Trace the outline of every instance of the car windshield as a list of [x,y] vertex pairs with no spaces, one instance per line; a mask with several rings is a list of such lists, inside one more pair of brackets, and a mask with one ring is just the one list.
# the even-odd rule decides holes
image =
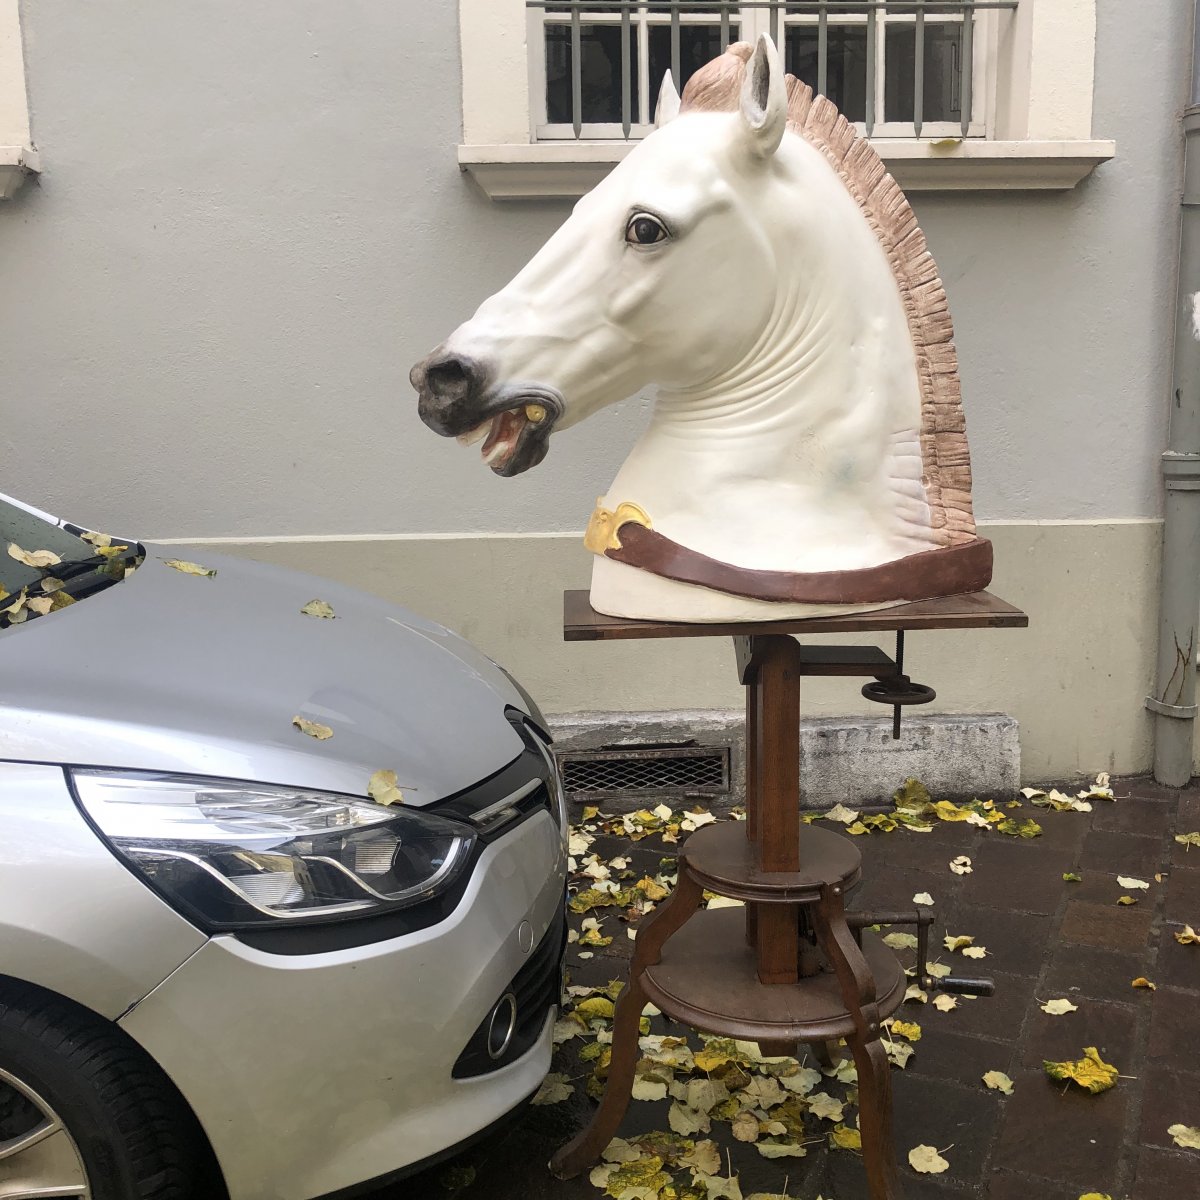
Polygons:
[[0,494],[0,628],[25,622],[30,617],[43,615],[120,580],[128,570],[140,563],[143,549],[135,542],[126,542],[58,521]]

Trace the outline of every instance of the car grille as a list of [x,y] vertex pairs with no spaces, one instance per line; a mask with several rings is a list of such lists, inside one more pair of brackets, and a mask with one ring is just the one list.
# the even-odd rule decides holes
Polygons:
[[537,1040],[550,1009],[559,1003],[561,984],[561,964],[566,943],[566,926],[565,909],[561,909],[555,921],[538,946],[500,996],[512,995],[515,1001],[516,1021],[512,1036],[503,1053],[496,1057],[489,1053],[488,1040],[492,1009],[475,1031],[454,1065],[452,1076],[457,1079],[471,1078],[495,1071],[527,1053]]

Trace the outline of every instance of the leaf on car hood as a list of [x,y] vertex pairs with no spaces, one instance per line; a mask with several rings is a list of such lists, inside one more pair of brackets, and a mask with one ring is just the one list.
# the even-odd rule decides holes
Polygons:
[[8,547],[9,556],[22,564],[35,569],[43,569],[60,564],[62,560],[60,556],[52,551],[43,549],[30,552],[23,549],[15,543],[9,542]]
[[317,740],[325,740],[333,736],[333,730],[329,726],[309,720],[298,715],[292,718],[292,724],[303,733]]
[[165,565],[185,574],[202,577],[215,577],[217,573],[216,569],[206,568],[196,563],[183,560],[172,559],[164,561]]
[[[397,783],[397,774],[394,770],[382,769],[374,772],[370,777],[368,784],[368,794],[372,800],[381,805],[404,804],[404,795]],[[332,730],[325,736],[331,736]],[[329,727],[321,726],[322,730]],[[313,736],[321,736],[314,733]]]
[[336,614],[331,605],[321,599],[313,599],[302,606],[300,610],[302,614],[317,618],[336,619]]

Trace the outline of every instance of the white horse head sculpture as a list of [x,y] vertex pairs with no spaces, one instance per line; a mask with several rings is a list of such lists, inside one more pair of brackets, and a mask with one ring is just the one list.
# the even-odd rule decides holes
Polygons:
[[659,98],[656,130],[591,191],[526,267],[410,373],[424,421],[439,433],[482,442],[483,458],[500,475],[514,475],[542,461],[551,435],[652,383],[659,387],[652,421],[593,515],[586,542],[595,555],[591,603],[611,615],[672,620],[756,620],[881,607],[904,600],[975,590],[990,579],[990,545],[976,537],[955,354],[945,295],[912,210],[872,149],[825,99],[784,73],[775,46],[764,36],[754,48],[738,43],[691,78],[681,104],[668,75]]

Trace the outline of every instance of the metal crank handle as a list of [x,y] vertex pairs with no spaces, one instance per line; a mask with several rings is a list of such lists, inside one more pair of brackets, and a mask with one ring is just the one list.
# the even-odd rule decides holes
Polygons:
[[923,990],[975,996],[990,996],[994,994],[995,988],[994,980],[986,977],[974,978],[948,976],[936,979],[925,975],[921,980]]

